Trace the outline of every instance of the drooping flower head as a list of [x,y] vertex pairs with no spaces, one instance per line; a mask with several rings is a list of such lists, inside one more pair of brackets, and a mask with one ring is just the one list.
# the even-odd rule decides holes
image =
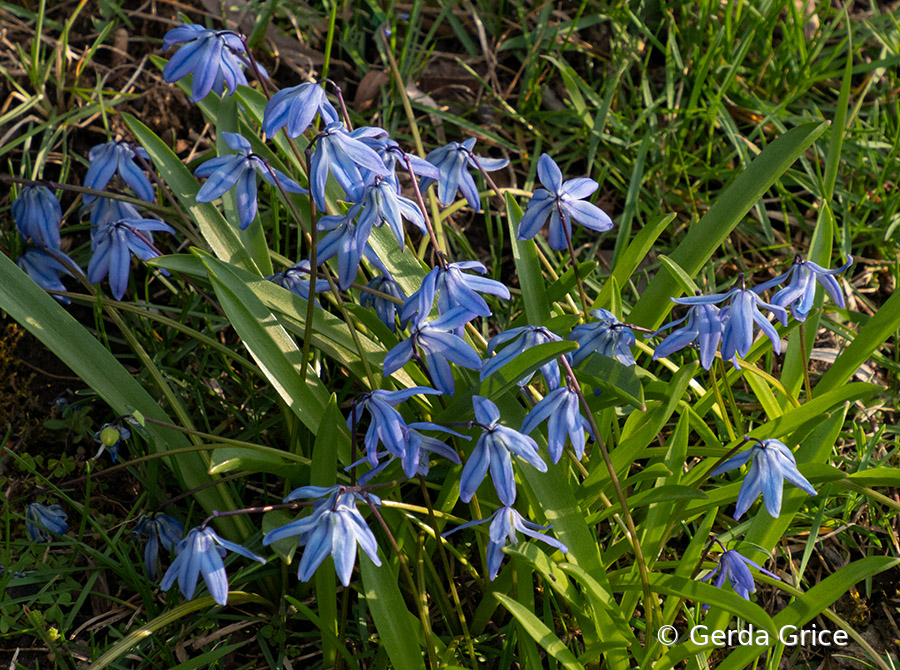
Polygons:
[[[310,285],[311,281],[310,262],[304,259],[286,270],[266,277],[266,279],[309,301],[310,297]],[[315,280],[315,293],[327,291],[329,287],[327,280],[321,279]]]
[[65,534],[68,528],[66,511],[59,504],[45,505],[37,501],[28,505],[26,509],[26,529],[31,540],[37,542],[50,542],[52,538],[51,534],[61,535]]
[[581,412],[577,393],[567,386],[563,385],[552,391],[534,406],[524,420],[521,429],[522,433],[529,434],[542,422],[548,421],[548,451],[553,462],[557,463],[562,455],[567,435],[571,441],[576,457],[580,460],[583,456],[586,442],[585,429],[586,421]]
[[62,219],[62,211],[60,203],[52,191],[44,186],[24,186],[13,203],[11,209],[17,227],[24,240],[32,239],[36,244],[55,250],[60,248],[60,238],[59,229]]
[[420,319],[425,318],[431,311],[437,294],[438,313],[442,315],[456,308],[463,308],[470,316],[470,320],[477,316],[487,317],[491,315],[491,310],[479,293],[485,293],[509,300],[510,296],[509,289],[501,282],[485,277],[481,277],[463,271],[472,270],[483,275],[488,271],[482,263],[475,261],[463,261],[435,266],[423,279],[421,287],[407,299],[401,312],[401,322],[405,322],[417,314]]
[[489,579],[493,580],[497,577],[503,557],[502,547],[509,545],[515,545],[519,543],[517,531],[529,537],[540,540],[563,553],[569,553],[566,545],[552,537],[538,532],[550,529],[550,525],[542,526],[525,519],[511,506],[499,507],[489,519],[475,520],[462,525],[442,535],[445,537],[459,530],[490,521],[489,536],[489,541],[486,554]]
[[652,360],[665,357],[695,342],[700,354],[701,365],[708,371],[714,359],[724,330],[724,324],[720,316],[720,309],[714,305],[704,304],[695,304],[690,307],[686,316],[667,324],[648,336],[653,337],[687,320],[685,325],[669,334],[656,348]]
[[[481,372],[481,380],[488,378],[517,357],[536,346],[549,342],[560,342],[562,338],[543,327],[528,325],[501,332],[488,342],[487,355],[491,356],[497,347],[507,345],[495,356],[485,359]],[[558,388],[560,383],[559,361],[555,358],[539,368],[549,391]],[[529,383],[533,377],[534,372],[517,381],[519,386],[523,386]]]
[[360,425],[364,412],[369,412],[370,422],[364,442],[369,462],[374,466],[377,462],[376,449],[379,441],[385,444],[389,452],[399,457],[404,453],[406,438],[404,431],[406,424],[402,416],[394,407],[399,404],[408,400],[415,395],[423,394],[432,395],[440,395],[440,391],[427,387],[418,386],[396,391],[376,390],[362,394],[354,404],[347,419],[347,427],[351,430]]
[[328,124],[315,138],[315,148],[310,161],[310,188],[317,207],[322,211],[326,211],[325,189],[329,171],[343,190],[348,200],[352,202],[360,202],[363,190],[368,183],[361,172],[366,170],[374,175],[387,176],[390,172],[379,155],[370,147],[360,140],[364,137],[376,137],[387,134],[382,128],[362,127],[348,133],[342,122],[336,121]]
[[780,580],[778,576],[760,566],[753,561],[745,557],[735,550],[726,550],[720,555],[719,562],[713,570],[700,579],[701,582],[707,582],[714,578],[713,586],[721,588],[727,579],[733,587],[735,592],[744,599],[749,600],[749,594],[755,593],[755,583],[748,567],[753,567],[769,577]]
[[[191,98],[193,102],[198,102],[207,96],[210,91],[215,91],[220,96],[226,89],[229,95],[233,93],[238,85],[247,85],[242,57],[245,53],[244,45],[238,35],[230,31],[218,31],[207,29],[195,24],[185,24],[167,32],[164,38],[162,49],[164,51],[176,44],[183,44],[169,61],[163,71],[163,76],[166,82],[173,83],[192,73],[193,77]],[[267,77],[267,73],[259,66],[260,76]]]
[[797,256],[791,268],[784,274],[754,288],[757,294],[789,280],[788,285],[775,293],[771,300],[772,304],[785,309],[789,307],[795,319],[804,322],[814,304],[816,282],[821,284],[837,306],[843,308],[845,303],[843,294],[834,276],[847,270],[853,262],[852,256],[848,258],[844,265],[838,268],[829,270]]
[[362,210],[359,216],[359,226],[370,229],[374,226],[388,225],[393,233],[402,252],[405,246],[405,232],[401,219],[405,219],[417,227],[422,234],[427,234],[424,217],[417,204],[410,200],[398,194],[394,184],[386,179],[376,175],[372,183],[364,189],[361,196]]
[[146,543],[144,549],[145,572],[150,580],[155,581],[158,575],[159,551],[160,544],[165,551],[171,551],[177,542],[181,539],[184,532],[183,524],[170,516],[161,513],[150,516],[143,515],[130,533],[136,539],[146,536]]
[[542,473],[547,471],[547,466],[538,453],[538,445],[532,438],[506,426],[499,424],[500,412],[494,403],[488,399],[477,395],[472,397],[477,426],[483,431],[463,469],[460,479],[460,499],[464,502],[470,501],[489,470],[500,501],[505,505],[512,505],[516,498],[515,478],[512,465],[512,454],[517,456]]
[[264,564],[266,559],[253,553],[239,544],[220,538],[210,527],[195,527],[189,531],[187,536],[176,544],[176,557],[163,577],[160,587],[162,591],[168,591],[177,579],[181,591],[185,598],[192,600],[201,572],[214,601],[222,605],[227,604],[228,588],[227,574],[222,560],[228,550]]
[[[317,500],[310,515],[269,532],[263,537],[263,544],[267,545],[282,539],[296,536],[300,546],[306,546],[298,567],[298,578],[302,581],[308,581],[325,558],[331,553],[334,561],[336,573],[344,586],[349,585],[357,553],[357,544],[363,549],[376,566],[381,566],[376,540],[357,507],[357,502],[365,502],[366,498],[357,491],[345,492],[344,487],[339,486],[328,488],[308,486],[297,489],[285,498],[285,502],[305,498],[328,497]],[[376,496],[368,493],[368,499],[375,505],[381,504]]]
[[456,333],[461,328],[473,317],[465,308],[458,307],[451,310],[432,321],[426,321],[420,313],[413,321],[410,338],[402,341],[384,356],[383,371],[384,376],[390,376],[410,360],[421,355],[435,388],[448,395],[454,395],[455,384],[450,362],[469,369],[478,370],[482,363],[478,353]]
[[104,277],[109,276],[110,288],[116,300],[121,300],[127,287],[130,271],[131,253],[144,261],[159,256],[159,252],[152,246],[153,242],[151,231],[175,232],[170,226],[156,219],[123,219],[91,230],[92,247],[94,251],[88,267],[88,281],[93,284],[101,281]]
[[576,326],[569,335],[568,340],[578,342],[579,348],[571,353],[572,365],[578,365],[594,352],[617,360],[624,365],[629,366],[636,364],[631,349],[635,342],[634,332],[625,324],[619,321],[612,312],[601,308],[589,312],[598,320],[593,322]]
[[787,314],[782,307],[764,302],[755,290],[744,287],[742,278],[740,287],[736,287],[725,293],[672,299],[677,303],[687,305],[713,305],[729,300],[728,306],[720,311],[718,316],[723,324],[721,347],[723,359],[730,360],[738,368],[737,357],[745,358],[755,340],[754,322],[771,341],[773,350],[776,354],[780,353],[780,338],[774,327],[760,310],[762,308],[771,311],[784,326],[787,322]]
[[265,108],[262,127],[267,137],[273,137],[283,126],[289,137],[295,138],[303,134],[313,123],[318,112],[326,125],[339,121],[339,114],[326,96],[324,87],[319,82],[306,82],[296,86],[283,89],[272,96]]
[[93,435],[94,439],[100,446],[99,450],[94,458],[98,458],[102,454],[104,450],[108,450],[112,462],[116,462],[120,444],[123,439],[126,440],[130,438],[131,434],[128,428],[116,424],[106,423]]
[[[392,332],[396,332],[396,319],[398,303],[365,290],[360,297],[360,304],[364,307],[373,307],[380,321],[386,325]],[[397,283],[390,276],[382,274],[372,279],[366,284],[367,288],[387,295],[399,300],[405,300],[405,296]]]
[[229,147],[238,153],[216,157],[205,162],[195,170],[195,175],[200,178],[209,178],[196,195],[197,202],[210,202],[220,197],[230,189],[236,185],[235,193],[241,230],[248,227],[256,217],[257,209],[257,173],[274,186],[280,185],[285,191],[293,193],[306,193],[307,191],[285,174],[269,165],[263,158],[253,152],[249,141],[238,133],[223,132],[222,135]]
[[[73,276],[68,267],[78,267],[73,261],[61,251],[42,248],[29,248],[16,261],[18,266],[34,281],[45,290],[56,291],[64,291],[67,289],[59,277],[63,274]],[[64,304],[70,304],[70,300],[64,296],[55,295],[56,300]]]
[[761,493],[763,497],[766,510],[774,518],[779,517],[782,501],[783,480],[787,480],[810,495],[816,495],[816,490],[799,472],[794,455],[785,444],[776,439],[759,440],[749,449],[725,461],[710,473],[711,478],[742,466],[751,460],[751,465],[742,485],[736,502],[735,519],[739,519]]
[[[480,168],[486,172],[496,171],[508,165],[509,159],[496,159],[475,156],[472,151],[476,142],[476,138],[470,138],[461,143],[453,142],[432,151],[426,156],[426,160],[438,168],[441,176],[437,181],[438,187],[438,198],[444,206],[451,205],[459,189],[471,208],[477,212],[482,210],[477,186],[469,170]],[[420,183],[420,189],[423,193],[435,180],[431,177],[424,177]]]
[[572,220],[594,231],[604,232],[613,228],[613,223],[609,216],[598,207],[584,200],[598,189],[599,184],[590,178],[576,178],[563,182],[560,169],[550,156],[544,153],[539,160],[537,169],[539,178],[544,187],[535,191],[520,222],[517,237],[520,240],[532,239],[543,226],[549,218],[549,245],[556,250],[566,250],[572,235]]
[[[96,190],[104,190],[114,175],[118,174],[135,192],[140,199],[151,203],[155,199],[153,187],[145,173],[135,162],[136,155],[149,160],[149,155],[146,150],[123,140],[117,140],[94,146],[89,152],[90,165],[84,180],[84,186]],[[84,194],[82,199],[85,206],[91,203],[98,197],[94,195]]]

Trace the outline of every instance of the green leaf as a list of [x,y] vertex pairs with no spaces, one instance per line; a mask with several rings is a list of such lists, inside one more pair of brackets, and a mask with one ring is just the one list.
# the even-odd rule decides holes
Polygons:
[[627,366],[612,358],[597,353],[588,357],[579,368],[577,372],[583,372],[590,376],[592,385],[614,396],[629,405],[640,411],[645,411],[646,406],[643,386],[637,374],[636,366]]
[[380,643],[384,646],[391,661],[392,667],[398,670],[424,670],[425,666],[419,644],[414,633],[412,636],[407,624],[409,612],[398,587],[398,577],[386,561],[378,568],[364,552],[360,552],[359,559],[365,598],[380,638]]
[[[724,240],[772,185],[790,166],[829,126],[824,121],[804,124],[787,132],[769,145],[756,157],[745,171],[738,176],[716,200],[710,209],[696,224],[692,225],[684,239],[671,255],[671,260],[678,264],[689,276],[696,276],[705,263],[718,251]],[[651,328],[659,327],[671,309],[670,298],[678,295],[679,286],[669,273],[658,273],[645,290],[629,315],[631,322]]]
[[518,241],[517,236],[518,224],[524,214],[512,194],[505,193],[506,200],[507,219],[517,275],[521,289],[528,323],[535,326],[544,324],[550,319],[550,308],[546,290],[546,282],[541,271],[534,240],[528,240]]
[[542,646],[549,654],[569,670],[584,670],[584,666],[579,663],[576,657],[542,621],[533,613],[515,600],[503,594],[496,592],[492,595],[512,614],[532,639]]

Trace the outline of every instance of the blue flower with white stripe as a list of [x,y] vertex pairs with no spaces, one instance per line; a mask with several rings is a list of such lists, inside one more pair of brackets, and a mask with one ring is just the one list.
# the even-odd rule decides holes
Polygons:
[[470,138],[461,143],[453,142],[432,151],[426,156],[426,160],[438,168],[441,176],[436,180],[431,177],[422,178],[419,189],[423,192],[437,180],[438,188],[438,198],[445,207],[452,204],[459,190],[466,199],[470,207],[477,212],[481,212],[481,204],[478,189],[469,170],[474,169],[489,172],[505,168],[509,163],[509,159],[496,159],[475,156],[472,151],[476,142],[476,138]]

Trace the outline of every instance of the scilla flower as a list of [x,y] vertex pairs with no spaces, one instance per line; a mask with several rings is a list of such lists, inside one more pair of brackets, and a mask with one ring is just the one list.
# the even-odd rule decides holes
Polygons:
[[184,525],[169,515],[159,513],[152,516],[142,516],[131,532],[135,539],[146,536],[147,538],[144,550],[145,572],[150,580],[156,580],[158,572],[159,554],[160,544],[165,551],[170,551],[181,538],[184,532]]
[[737,594],[748,601],[750,594],[755,592],[755,583],[748,567],[753,567],[769,577],[780,580],[778,576],[745,557],[735,550],[725,550],[720,556],[718,565],[698,581],[707,582],[714,578],[713,586],[721,588],[727,579],[731,584]]
[[[125,141],[117,140],[94,146],[89,152],[90,166],[84,180],[84,186],[96,190],[103,190],[116,173],[132,188],[140,199],[150,202],[154,201],[154,191],[151,183],[143,171],[135,162],[135,156],[138,155],[145,159],[149,159],[149,154],[142,148]],[[83,201],[86,206],[98,197],[90,194],[83,194]]]
[[[303,498],[314,498],[330,491],[330,495],[317,501],[311,515],[266,533],[262,544],[267,545],[282,539],[296,536],[300,545],[305,547],[298,569],[298,579],[308,582],[327,555],[332,554],[337,575],[345,587],[349,585],[357,554],[357,544],[361,547],[377,567],[382,564],[377,554],[378,549],[375,537],[357,508],[357,502],[366,500],[362,494],[355,492],[345,492],[342,486],[329,489],[309,486],[297,489],[285,498],[285,502]],[[380,504],[378,497],[368,494],[373,504]]]
[[44,186],[25,186],[21,190],[11,209],[17,227],[24,240],[32,239],[38,244],[55,250],[60,248],[60,240],[59,227],[62,220],[62,210],[59,201],[50,189]]
[[561,171],[555,162],[545,152],[538,162],[538,176],[544,188],[535,191],[520,222],[517,236],[519,240],[532,239],[549,218],[549,245],[556,250],[565,250],[572,235],[572,220],[594,231],[601,232],[609,230],[614,226],[609,216],[598,207],[584,200],[598,189],[598,182],[588,178],[576,178],[563,182]]
[[[507,345],[495,356],[485,359],[480,376],[482,381],[495,373],[508,363],[530,349],[544,343],[561,341],[560,337],[543,327],[527,325],[502,332],[492,338],[488,344],[487,355],[491,356],[497,347]],[[550,392],[560,386],[559,360],[555,358],[542,365],[540,371]],[[533,377],[534,372],[517,381],[519,386],[523,386],[529,383]]]
[[247,228],[257,215],[257,173],[274,186],[280,185],[285,191],[293,193],[304,193],[308,192],[285,174],[269,166],[265,160],[253,152],[249,141],[237,133],[223,132],[223,137],[228,146],[237,152],[208,160],[194,170],[197,177],[208,179],[198,192],[195,199],[199,202],[210,202],[220,197],[230,189],[236,185],[237,207],[241,230]]
[[[58,291],[65,291],[66,289],[60,278],[62,274],[73,276],[69,268],[78,266],[67,256],[62,251],[43,248],[28,248],[23,255],[17,259],[17,265],[34,281],[45,290]],[[64,296],[55,295],[56,300],[64,304],[70,304],[70,300]],[[64,259],[69,265],[64,263]]]
[[553,462],[557,463],[561,457],[567,436],[571,441],[576,456],[579,460],[583,457],[586,439],[585,432],[585,420],[580,411],[578,394],[567,386],[561,386],[551,392],[535,405],[523,421],[521,431],[529,435],[541,422],[548,421],[548,452]]
[[264,564],[266,559],[257,555],[240,545],[221,538],[210,527],[197,527],[190,530],[187,536],[176,544],[176,556],[163,578],[160,587],[163,591],[168,591],[177,579],[181,591],[185,598],[192,599],[201,572],[214,601],[222,605],[227,604],[228,584],[223,558],[226,554],[226,549]]
[[460,479],[460,499],[464,502],[470,501],[489,470],[500,501],[505,505],[512,505],[516,498],[515,478],[512,466],[512,455],[516,455],[542,473],[547,471],[547,465],[539,456],[537,443],[530,437],[508,427],[499,424],[500,413],[495,404],[488,399],[476,395],[472,397],[477,424],[483,431],[472,453],[464,466]]
[[605,309],[597,309],[590,312],[598,321],[576,326],[569,335],[568,340],[579,342],[579,348],[571,354],[573,365],[578,365],[594,352],[617,360],[624,365],[629,366],[636,364],[631,349],[635,342],[634,332],[625,324],[619,321],[612,312]]
[[305,132],[312,124],[318,112],[326,125],[339,120],[338,113],[326,96],[323,86],[317,82],[307,82],[296,86],[283,89],[273,95],[266,105],[263,117],[263,130],[270,139],[283,127],[289,137],[296,138]]
[[471,521],[443,534],[444,537],[461,529],[491,521],[489,532],[489,541],[486,554],[489,579],[493,580],[497,577],[503,558],[503,547],[509,545],[517,545],[519,541],[517,531],[529,537],[540,540],[563,553],[568,553],[568,548],[561,542],[552,537],[542,534],[537,531],[548,530],[550,526],[541,526],[525,519],[514,509],[508,505],[497,509],[495,513],[488,519]]
[[[311,281],[310,274],[310,261],[304,259],[285,271],[266,277],[266,279],[304,299],[309,300],[310,285]],[[317,279],[315,283],[315,293],[327,291],[329,287],[327,280],[321,279]]]
[[66,511],[59,504],[45,505],[38,502],[29,504],[26,510],[26,529],[31,540],[38,542],[48,542],[52,539],[51,534],[64,535],[68,528]]
[[719,308],[714,305],[697,304],[690,307],[686,316],[665,325],[649,336],[655,336],[687,320],[685,325],[669,334],[656,348],[652,360],[665,357],[695,342],[700,353],[701,365],[708,371],[713,361],[721,339],[724,327]]
[[[469,170],[479,168],[487,172],[501,169],[509,164],[509,159],[495,159],[475,156],[472,151],[476,142],[476,138],[469,138],[462,143],[452,142],[445,146],[432,151],[426,156],[426,160],[438,168],[440,172],[438,182],[438,198],[444,206],[451,205],[459,189],[466,199],[470,207],[476,211],[481,211],[481,205],[477,186]],[[420,183],[420,188],[423,193],[436,180],[426,176]]]
[[774,518],[779,517],[782,501],[783,480],[786,480],[811,495],[816,495],[816,489],[800,474],[793,454],[783,443],[775,439],[757,440],[753,447],[725,461],[710,473],[711,478],[742,466],[752,459],[751,466],[742,485],[736,502],[735,519],[739,519],[749,508],[752,503],[762,494],[767,512]]
[[153,241],[151,231],[162,231],[173,233],[173,229],[163,222],[155,219],[124,219],[114,223],[91,229],[92,247],[94,251],[88,267],[88,281],[93,284],[99,282],[108,275],[111,290],[116,300],[121,300],[127,287],[130,270],[132,253],[143,261],[159,256],[159,252],[152,246]]
[[[233,93],[238,85],[248,85],[247,79],[243,71],[244,64],[240,56],[244,53],[244,46],[239,36],[232,32],[211,30],[195,24],[186,24],[169,31],[164,37],[163,52],[175,44],[183,44],[163,69],[163,78],[169,83],[175,82],[193,73],[191,100],[197,102],[206,97],[211,90],[220,95],[227,89],[229,95]],[[267,76],[264,70],[258,65],[261,76]]]
[[798,255],[787,273],[755,287],[756,292],[761,292],[789,280],[788,285],[776,293],[771,299],[771,303],[785,309],[789,307],[795,319],[801,322],[805,320],[813,306],[816,282],[820,283],[825,289],[837,306],[843,308],[845,303],[843,294],[834,276],[847,270],[854,261],[850,256],[842,267],[830,270],[809,261],[802,260]]

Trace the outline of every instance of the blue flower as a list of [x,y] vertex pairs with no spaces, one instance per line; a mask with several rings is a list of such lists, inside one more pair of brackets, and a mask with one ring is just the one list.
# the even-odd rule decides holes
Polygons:
[[207,182],[201,187],[196,196],[197,202],[210,202],[218,198],[237,184],[235,192],[241,230],[247,228],[257,215],[257,173],[274,186],[280,185],[285,191],[295,193],[308,192],[285,174],[269,166],[265,160],[253,152],[249,141],[237,133],[223,132],[222,135],[229,147],[238,153],[216,157],[206,161],[195,170],[195,175],[200,178],[208,178]]
[[576,455],[579,460],[583,457],[586,440],[584,428],[586,421],[580,411],[578,394],[567,386],[561,386],[546,396],[533,407],[524,420],[521,429],[522,433],[529,434],[543,421],[548,421],[548,452],[553,462],[557,463],[561,457],[567,436],[569,437]]
[[472,317],[465,308],[456,308],[429,322],[423,322],[421,315],[414,321],[410,337],[397,345],[384,357],[383,374],[388,377],[415,356],[418,357],[417,348],[422,352],[425,364],[435,388],[448,395],[453,395],[455,390],[453,374],[449,362],[471,369],[481,369],[481,360],[476,351],[461,338],[452,332],[464,326]]
[[330,215],[321,217],[317,224],[317,231],[329,231],[318,243],[317,252],[317,262],[321,265],[337,255],[338,271],[338,283],[341,289],[349,288],[358,275],[360,262],[365,252],[367,241],[371,232],[372,220],[367,221],[365,226],[355,222],[362,209],[362,203],[354,204],[344,215]]
[[[309,291],[310,287],[310,264],[309,260],[301,260],[300,262],[284,271],[265,278],[266,279],[284,288],[298,296],[308,300],[310,299]],[[317,279],[315,283],[315,293],[327,291],[329,288],[328,281],[321,279]]]
[[636,364],[630,348],[635,345],[635,337],[633,331],[617,319],[613,313],[605,309],[597,309],[590,312],[598,321],[576,326],[569,335],[568,340],[578,342],[579,348],[571,354],[573,365],[578,365],[594,352],[617,360],[624,365],[628,366]]
[[142,516],[131,532],[135,539],[143,536],[147,536],[146,544],[144,550],[145,573],[149,579],[155,581],[158,573],[159,553],[159,548],[161,544],[164,550],[170,551],[181,538],[184,532],[183,524],[170,516],[161,513],[150,516]]
[[367,183],[360,170],[367,170],[375,175],[386,176],[390,172],[379,155],[370,147],[361,141],[361,137],[370,137],[386,134],[381,128],[361,127],[348,134],[342,122],[334,122],[327,125],[323,131],[315,138],[315,149],[310,160],[310,188],[317,207],[322,211],[326,211],[325,188],[329,171],[333,175],[351,202],[359,202],[363,190]]
[[98,458],[106,448],[107,448],[112,462],[116,462],[121,440],[130,438],[131,434],[129,430],[123,426],[119,426],[115,424],[106,423],[94,434],[93,438],[101,446],[94,459]]
[[368,458],[372,465],[377,464],[376,449],[379,441],[383,442],[390,452],[397,456],[401,456],[405,449],[406,436],[404,432],[406,424],[401,415],[395,408],[399,403],[409,400],[412,396],[421,394],[440,395],[440,391],[427,387],[418,386],[396,391],[376,390],[362,394],[352,409],[347,419],[347,427],[351,430],[360,423],[364,411],[368,411],[371,419],[364,442]]
[[782,501],[783,479],[812,495],[817,493],[811,484],[800,474],[793,454],[783,443],[775,439],[759,440],[752,448],[725,461],[710,473],[711,478],[742,466],[752,459],[751,467],[743,482],[736,502],[735,519],[739,519],[761,493],[762,494],[767,512],[774,518],[779,517]]
[[[509,160],[478,157],[472,153],[477,138],[469,138],[462,143],[452,142],[445,146],[431,151],[425,159],[440,170],[440,177],[437,181],[438,185],[438,198],[445,207],[453,202],[458,190],[462,192],[470,207],[477,212],[481,212],[481,204],[477,187],[473,178],[467,169],[483,169],[486,173],[501,169],[509,165]],[[420,183],[420,190],[424,192],[436,180],[430,177],[424,177]]]
[[473,270],[484,275],[487,271],[484,265],[476,261],[463,261],[435,267],[426,275],[419,289],[410,296],[405,303],[401,312],[401,323],[409,320],[417,313],[421,319],[430,313],[433,305],[435,293],[438,293],[438,312],[442,315],[456,308],[463,308],[470,316],[469,321],[476,316],[486,317],[491,315],[491,310],[479,293],[486,293],[505,299],[510,299],[509,289],[499,281],[464,273],[463,270]]
[[[73,276],[68,266],[61,261],[62,258],[73,267],[77,267],[73,261],[61,251],[44,248],[29,248],[17,260],[17,265],[34,281],[45,290],[56,291],[65,291],[66,288],[60,279],[61,274]],[[63,296],[53,296],[63,304],[70,304],[70,300]]]
[[326,125],[339,121],[338,112],[327,98],[323,86],[317,82],[307,82],[293,87],[282,89],[271,97],[264,110],[262,127],[266,135],[271,138],[283,127],[289,137],[295,138],[303,134],[312,124],[317,113],[320,114]]
[[389,172],[383,178],[391,183],[399,194],[400,186],[397,174],[397,163],[400,163],[399,167],[402,172],[408,173],[406,162],[408,160],[413,173],[418,176],[431,178],[436,181],[441,177],[439,169],[424,159],[404,151],[395,140],[385,136],[369,137],[363,136],[359,138],[361,142],[373,149],[381,158]]
[[444,534],[444,537],[461,529],[491,521],[489,529],[489,541],[486,554],[489,579],[493,580],[497,577],[503,557],[502,548],[507,545],[518,545],[517,531],[529,537],[537,539],[564,553],[569,553],[566,545],[552,537],[542,534],[537,531],[548,530],[551,526],[542,526],[523,518],[516,510],[509,506],[505,506],[497,509],[493,515],[487,519],[472,521],[462,525]]
[[[462,439],[470,440],[471,438],[436,424],[428,422],[415,422],[401,427],[403,433],[405,437],[402,451],[399,455],[390,451],[380,452],[375,456],[380,463],[358,478],[358,483],[361,487],[371,480],[392,462],[399,458],[405,475],[411,478],[417,475],[427,476],[430,469],[430,452],[446,458],[458,466],[461,461],[456,451],[440,440],[423,434],[421,430],[434,430],[450,434]],[[365,458],[347,467],[349,469],[369,460]],[[386,456],[386,460],[380,461]]]
[[838,307],[843,308],[845,304],[843,293],[833,276],[847,270],[854,261],[850,256],[844,265],[838,268],[829,270],[809,261],[804,261],[798,256],[789,270],[783,275],[755,287],[754,291],[758,293],[780,284],[786,280],[790,280],[787,286],[775,293],[771,300],[772,304],[785,309],[789,307],[795,319],[802,322],[806,319],[813,306],[816,282],[821,283]]
[[153,241],[151,231],[162,231],[173,233],[173,229],[163,222],[155,219],[125,219],[97,228],[92,228],[91,235],[93,254],[88,267],[88,281],[93,284],[99,282],[108,275],[111,290],[116,300],[121,300],[127,287],[130,270],[131,253],[144,261],[159,256],[159,252],[151,246]]
[[782,307],[764,302],[755,290],[736,287],[726,293],[672,299],[677,303],[687,305],[713,305],[730,299],[729,305],[720,311],[719,317],[723,324],[721,351],[723,359],[730,360],[738,368],[737,356],[744,358],[749,351],[755,338],[753,324],[756,323],[772,343],[773,350],[776,354],[780,353],[780,339],[774,327],[762,313],[759,308],[764,308],[772,312],[784,326],[787,322],[787,313]]
[[[135,192],[140,199],[149,202],[154,201],[154,190],[147,176],[134,160],[135,154],[149,160],[149,155],[142,147],[136,147],[128,142],[120,140],[94,146],[89,152],[90,165],[84,180],[84,186],[96,190],[104,190],[112,177],[117,173]],[[99,196],[84,194],[82,199],[85,206],[91,203]]]
[[26,509],[26,527],[30,540],[37,542],[48,542],[52,540],[51,533],[58,535],[64,535],[68,528],[66,511],[59,504],[45,505],[37,501],[28,505]]
[[500,413],[495,404],[488,399],[480,396],[472,396],[477,426],[482,427],[482,432],[471,455],[467,461],[460,478],[460,499],[464,502],[470,501],[489,470],[499,498],[504,505],[513,505],[516,497],[516,488],[511,456],[515,455],[524,460],[540,472],[547,472],[547,464],[539,457],[537,443],[530,437],[510,428],[499,424]]
[[381,226],[386,223],[391,229],[402,252],[405,245],[405,233],[402,223],[402,217],[417,226],[423,235],[427,234],[424,218],[417,204],[410,200],[399,195],[394,185],[386,179],[376,176],[373,183],[366,187],[362,195],[362,210],[359,216],[359,226],[370,231],[373,226]]
[[62,211],[60,203],[52,191],[44,186],[24,186],[12,205],[11,210],[17,227],[24,240],[32,239],[39,245],[56,250],[60,248],[60,238],[59,229],[62,219]]
[[[206,97],[211,90],[221,95],[226,88],[230,96],[236,89],[237,85],[248,85],[247,79],[243,71],[244,64],[242,57],[245,52],[243,44],[239,36],[229,31],[218,31],[207,29],[195,24],[185,24],[170,31],[165,35],[162,50],[166,50],[175,44],[183,44],[163,69],[163,76],[166,82],[173,83],[190,74],[194,75],[191,98],[194,103]],[[266,78],[266,72],[259,66],[260,74]]]
[[705,369],[709,370],[720,342],[724,328],[724,324],[720,316],[720,309],[714,305],[696,304],[689,309],[686,316],[665,325],[649,336],[655,336],[687,320],[685,325],[669,334],[656,348],[653,356],[653,360],[667,356],[695,342],[699,348],[701,364]]
[[[374,536],[356,506],[357,501],[365,501],[364,497],[358,492],[344,492],[342,487],[333,487],[329,496],[316,502],[312,514],[266,533],[262,544],[267,545],[285,538],[298,536],[298,543],[305,548],[298,567],[298,578],[302,581],[309,580],[327,555],[332,554],[337,575],[345,587],[349,585],[357,553],[357,543],[364,550],[375,565],[380,566],[381,562],[377,554],[377,544]],[[285,498],[285,503],[299,498],[316,497],[326,490],[312,491],[313,487],[301,487]],[[378,504],[377,497],[368,495],[374,504]]]
[[140,219],[141,215],[135,207],[129,203],[112,198],[98,197],[90,205],[83,208],[82,213],[89,211],[90,215],[90,225],[95,228],[101,228],[124,219]]
[[[373,306],[378,317],[392,332],[396,332],[396,316],[398,303],[366,291],[361,293],[360,300],[361,306],[366,307]],[[390,276],[381,275],[372,279],[366,284],[368,288],[385,294],[404,301],[405,297],[399,286]]]
[[167,592],[177,579],[181,591],[185,598],[192,599],[201,573],[215,602],[221,605],[227,604],[228,588],[227,576],[222,558],[226,555],[226,549],[264,564],[266,559],[257,555],[240,545],[221,538],[209,527],[195,527],[188,532],[187,536],[176,544],[176,557],[163,577],[160,588]]
[[[529,349],[544,343],[562,341],[560,337],[543,327],[528,325],[521,327],[510,329],[493,337],[488,344],[487,355],[491,356],[496,348],[501,345],[508,344],[497,355],[486,359],[481,370],[481,381],[495,373],[507,364]],[[560,386],[559,362],[555,358],[541,366],[540,371],[550,392]],[[518,386],[524,386],[530,382],[535,373],[531,373],[518,381]]]
[[755,592],[755,584],[749,568],[752,566],[764,574],[775,579],[780,580],[778,576],[745,557],[735,550],[726,550],[721,554],[719,562],[713,570],[699,580],[703,582],[707,582],[716,576],[714,587],[722,588],[726,579],[730,582],[736,593],[745,599],[749,601],[749,594]]
[[583,200],[599,188],[598,182],[588,178],[577,178],[563,182],[561,172],[555,162],[545,152],[538,161],[538,177],[545,188],[536,190],[519,224],[517,239],[522,240],[532,239],[543,226],[549,217],[549,245],[556,250],[568,249],[568,240],[572,235],[572,219],[584,226],[598,232],[609,231],[614,225],[609,216],[596,206]]

